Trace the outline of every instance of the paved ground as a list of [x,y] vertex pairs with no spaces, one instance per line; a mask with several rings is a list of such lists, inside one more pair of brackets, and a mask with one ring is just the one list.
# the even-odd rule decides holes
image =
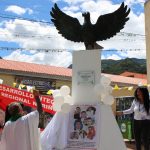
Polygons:
[[128,142],[130,141],[126,142],[127,150],[135,150],[135,143],[133,142]]
[[[126,142],[127,150],[135,150],[135,142],[133,140],[132,142],[126,141],[125,144]],[[142,150],[144,150],[144,147],[142,145]]]

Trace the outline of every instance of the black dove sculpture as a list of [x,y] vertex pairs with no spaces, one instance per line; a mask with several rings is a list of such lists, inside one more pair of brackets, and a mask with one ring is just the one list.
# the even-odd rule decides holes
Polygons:
[[72,17],[66,14],[60,10],[56,3],[55,2],[54,6],[51,11],[50,14],[52,18],[51,20],[54,24],[57,29],[62,36],[68,40],[70,40],[76,42],[84,42],[86,49],[86,50],[97,49],[102,49],[103,47],[97,44],[96,41],[100,41],[108,39],[112,37],[122,29],[124,28],[125,23],[129,20],[128,16],[130,12],[130,9],[127,8],[127,5],[124,5],[124,1],[119,8],[115,11],[111,13],[99,16],[96,23],[94,24],[91,23],[90,17],[90,13],[88,12],[82,14],[83,18],[84,16],[84,21],[83,25],[80,24],[77,18]]

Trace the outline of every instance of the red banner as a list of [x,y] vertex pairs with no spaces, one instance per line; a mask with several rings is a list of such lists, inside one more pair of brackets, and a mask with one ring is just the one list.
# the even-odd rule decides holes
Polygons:
[[[12,102],[16,101],[18,102],[22,102],[25,104],[23,105],[29,106],[33,108],[36,108],[36,102],[32,93],[28,92],[24,90],[20,90],[16,88],[12,88],[12,87],[1,84],[0,85],[0,107],[5,110],[6,106]],[[56,113],[55,112],[52,107],[53,103],[53,98],[49,96],[42,96],[40,97],[43,109],[43,110],[52,114]]]

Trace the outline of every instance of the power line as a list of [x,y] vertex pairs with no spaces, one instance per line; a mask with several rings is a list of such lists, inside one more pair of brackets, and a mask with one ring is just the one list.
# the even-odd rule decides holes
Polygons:
[[42,48],[38,49],[37,47],[37,49],[33,48],[21,48],[17,47],[19,48],[11,47],[0,47],[0,50],[3,50],[14,51],[18,50],[23,51],[30,51],[28,50],[32,51],[45,52],[50,52],[48,51],[53,52],[62,52],[67,50],[64,49],[48,49]]
[[[33,24],[24,24],[24,22],[9,22],[3,21],[3,25],[4,23],[7,24],[5,23],[12,25],[10,24],[19,25],[23,25],[31,27],[36,27],[38,25],[34,24],[34,22],[31,23]],[[52,25],[47,24],[43,23],[41,24],[40,23],[40,27],[42,25],[44,28],[44,26],[51,27],[51,25],[53,26],[53,24],[49,23]],[[29,21],[27,20],[23,20],[22,18],[22,21]],[[19,18],[18,20],[20,20]],[[1,18],[1,17],[0,16],[0,18]],[[30,20],[30,22],[31,22],[31,21]],[[37,23],[38,23],[38,22],[37,21]]]
[[[27,33],[17,33],[12,36],[18,37],[22,37],[37,38],[49,38],[47,39],[51,38],[54,38],[54,35],[36,35],[38,34],[32,35],[30,33],[30,35]],[[31,19],[19,17],[14,17],[9,15],[3,14],[1,15],[7,15],[5,16],[1,16],[0,14],[0,17],[7,18],[12,19],[10,18],[15,19],[19,19],[33,22],[37,22],[41,23],[51,24],[53,23],[49,22],[42,21]],[[122,32],[121,32],[117,34],[116,37],[119,36],[126,36],[132,38],[130,37],[135,37],[139,36],[143,38],[144,39],[139,39],[141,40],[145,40],[144,37],[145,39],[145,35],[132,33]],[[119,40],[127,41],[131,42],[136,40],[138,39],[129,39],[125,38],[127,39],[116,39]],[[60,38],[61,37],[55,36],[56,38]],[[6,36],[10,34],[4,34],[2,35],[6,35]],[[110,40],[112,40],[111,38]],[[113,40],[115,40],[114,38]]]
[[[118,40],[129,41],[133,42],[131,41],[141,40],[145,40],[145,35],[137,34],[133,33],[129,33],[121,32],[117,35],[113,37],[121,36],[126,38],[122,39],[116,38],[107,39],[110,40]],[[37,38],[49,38],[47,39],[54,38],[62,38],[58,36],[57,36],[50,34],[52,35],[37,34],[22,33],[15,32],[11,35],[17,37],[22,37]],[[8,32],[4,33],[6,32],[1,32],[1,35],[9,36],[9,33]],[[141,38],[136,38],[139,37]]]
[[[33,39],[38,38],[36,39],[40,38],[41,40],[41,38],[43,39],[47,38],[45,39],[51,39],[58,38],[56,39],[61,38],[63,37],[55,36],[39,35],[35,35],[23,34],[13,34],[10,36],[18,38],[32,38]],[[117,41],[115,40],[120,41],[126,41],[127,42],[140,41],[138,40],[143,41],[146,39],[129,39],[125,38],[123,39],[109,39],[106,41],[110,40],[108,41]],[[10,35],[8,34],[0,34],[6,36],[7,37]]]
[[29,21],[33,22],[37,22],[47,24],[51,24],[53,23],[39,20],[32,19],[21,17],[9,15],[0,13],[0,18],[11,19],[16,19]]
[[[37,22],[47,24],[52,24],[53,26],[53,23],[52,22],[48,22],[39,20],[32,19],[20,17],[9,15],[0,13],[0,17],[3,18],[16,19],[29,21],[33,22]],[[121,32],[117,34],[119,35],[117,36],[125,36],[123,35],[132,36],[143,36],[144,38],[145,35],[133,33]]]
[[[0,47],[0,50],[17,51],[15,50],[26,51],[32,50],[30,51],[44,52],[70,52],[75,51],[75,49],[71,49],[73,50],[69,49],[71,50],[67,49],[51,49],[39,48],[41,49],[35,48],[21,48],[17,47],[19,48],[11,47]],[[117,50],[113,49],[108,49],[102,50],[102,52],[117,51],[117,52],[122,51],[120,52],[125,51],[142,51],[145,49],[141,49],[137,48],[139,49],[121,49],[119,50],[115,49]]]
[[124,51],[128,52],[126,51],[143,51],[145,49],[141,49],[137,48],[139,49],[124,49],[116,50],[110,49],[101,51],[103,52],[108,51],[106,52],[111,51],[122,51],[120,52]]
[[[21,38],[21,37],[28,38],[46,38],[50,39],[51,38],[56,38],[54,37],[45,35],[37,35],[39,34],[35,35],[31,35],[24,33],[26,34],[17,34],[15,33],[10,36]],[[3,35],[8,37],[10,35],[8,34],[3,33],[0,35]],[[60,37],[55,37],[57,38],[58,38]]]
[[[2,18],[15,19],[23,20],[27,21],[36,22],[47,24],[52,24],[53,26],[53,23],[51,22],[49,22],[38,20],[26,18],[15,16],[4,14],[0,13],[0,17]],[[125,36],[123,35],[132,36],[143,36],[144,38],[145,35],[133,33],[121,32],[120,33],[119,31],[118,36]],[[26,26],[28,26],[27,24]]]
[[[32,19],[21,17],[10,15],[2,13],[0,13],[0,17],[2,18],[11,19],[17,19],[29,21],[33,22],[37,22],[47,24],[53,24],[51,22],[43,21]],[[148,0],[143,1],[145,2],[136,2],[134,3],[138,3],[141,4],[139,3],[143,4],[147,2]],[[108,0],[106,1],[110,1],[112,0]],[[20,7],[22,7],[21,5]],[[3,1],[3,3],[4,3],[4,2]],[[5,3],[6,3],[6,2],[5,1]],[[9,4],[9,3],[8,2],[8,4]]]
[[140,36],[145,37],[145,35],[136,33],[123,32],[119,32],[118,36],[119,35],[122,36],[126,35],[131,37],[132,36]]

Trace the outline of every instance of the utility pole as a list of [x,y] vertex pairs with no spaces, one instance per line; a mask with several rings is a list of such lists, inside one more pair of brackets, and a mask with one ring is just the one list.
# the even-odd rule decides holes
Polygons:
[[144,9],[145,7],[145,28],[146,42],[146,52],[147,66],[147,84],[150,84],[150,0],[146,1],[148,2],[145,2]]

